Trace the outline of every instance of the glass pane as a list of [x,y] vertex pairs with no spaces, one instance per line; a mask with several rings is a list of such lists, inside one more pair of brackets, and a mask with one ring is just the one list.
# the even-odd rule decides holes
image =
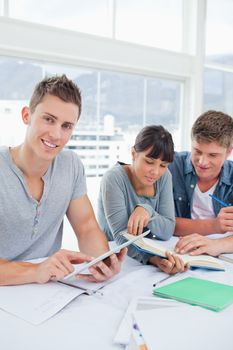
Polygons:
[[[110,72],[102,72],[101,75],[100,112],[100,127],[106,135],[110,135],[112,141],[111,146],[111,150],[109,147],[109,163],[111,167],[117,160],[125,162],[130,162],[130,148],[133,144],[136,135],[143,125],[143,90],[144,78],[140,76]],[[100,146],[105,141],[100,139]],[[103,174],[107,169],[103,169]]]
[[206,37],[206,58],[207,62],[211,62],[220,63],[228,65],[233,65],[233,40],[232,42],[233,34],[233,0],[208,0],[207,5]]
[[92,34],[104,36],[111,36],[112,9],[110,0],[97,0],[99,1],[91,0],[70,0],[66,1],[62,0],[52,0],[48,1],[34,0],[9,0],[10,9],[9,7],[10,17],[16,18],[32,22],[49,25]]
[[[15,145],[22,141],[25,127],[21,121],[20,112],[23,105],[27,105],[32,92],[37,82],[41,80],[45,76],[65,74],[76,82],[80,88],[82,93],[83,105],[82,113],[78,125],[78,129],[88,129],[88,126],[96,122],[96,99],[97,73],[93,71],[66,66],[61,65],[43,64],[26,60],[6,58],[0,58],[0,106],[1,110],[0,125],[8,132],[0,134],[0,143]],[[17,133],[12,131],[17,130]]]
[[43,76],[43,71],[41,66],[29,61],[24,61],[17,59],[5,58],[1,57],[0,60],[0,131],[1,129],[0,138],[0,145],[6,145],[13,146],[19,143],[21,143],[24,137],[25,127],[21,119],[21,110],[24,105],[28,105],[29,99],[35,85]]
[[210,69],[206,69],[204,77],[204,110],[214,109],[222,111],[231,115],[233,115],[233,73],[229,73],[217,70]]
[[0,126],[2,131],[0,135],[0,144],[13,146],[23,142],[25,131],[25,126],[22,122],[20,113],[23,106],[28,104],[34,86],[45,76],[65,74],[76,82],[81,90],[83,101],[82,114],[67,147],[75,151],[83,161],[88,181],[88,192],[95,207],[98,190],[98,182],[100,177],[118,160],[125,162],[130,162],[130,148],[134,143],[136,135],[145,124],[162,124],[172,132],[176,145],[179,145],[180,119],[180,96],[181,84],[173,81],[151,78],[144,78],[143,76],[104,71],[100,72],[94,70],[62,65],[49,64],[14,58],[0,57]]
[[176,150],[180,150],[181,144],[181,129],[180,112],[181,88],[182,84],[180,82],[176,82],[167,80],[157,79],[147,79],[147,94],[146,117],[146,124],[159,124],[165,127],[172,133],[175,146]]
[[2,0],[0,0],[0,15],[1,17],[4,13],[4,1]]
[[143,0],[145,1],[137,0],[132,1],[130,0],[117,0],[116,4],[116,38],[121,40],[172,50],[177,51],[181,51],[182,47],[182,0]]

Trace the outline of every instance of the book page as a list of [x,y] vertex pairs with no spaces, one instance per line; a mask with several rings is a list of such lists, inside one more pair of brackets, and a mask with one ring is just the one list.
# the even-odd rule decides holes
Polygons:
[[[133,244],[138,247],[138,248],[150,253],[150,252],[162,257],[166,257],[165,256],[166,251],[172,252],[178,256],[186,263],[190,263],[190,266],[196,267],[200,267],[212,269],[224,270],[223,264],[216,258],[208,255],[204,255],[192,256],[188,254],[177,254],[174,249],[177,242],[180,238],[172,236],[168,241],[163,241],[147,238],[143,238]],[[127,234],[127,238],[132,235]]]
[[227,262],[233,263],[233,253],[223,253],[225,254],[220,254],[219,257],[219,259],[223,260]]

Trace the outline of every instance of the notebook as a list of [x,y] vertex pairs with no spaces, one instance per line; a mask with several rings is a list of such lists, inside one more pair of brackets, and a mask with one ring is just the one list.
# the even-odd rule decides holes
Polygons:
[[[225,269],[222,263],[218,259],[208,255],[191,256],[187,254],[177,254],[174,249],[175,245],[173,238],[167,241],[161,241],[154,239],[146,238],[144,237],[133,243],[134,246],[140,251],[166,258],[166,251],[170,251],[180,257],[184,262],[189,264],[191,268],[202,268],[212,270],[217,270],[224,271]],[[124,235],[128,240],[132,239],[132,235],[125,233]]]
[[160,297],[169,298],[182,302],[203,307],[215,311],[220,311],[228,306],[233,303],[233,286],[216,282],[211,281],[192,277],[188,277],[183,279],[165,286],[153,289],[153,294]]

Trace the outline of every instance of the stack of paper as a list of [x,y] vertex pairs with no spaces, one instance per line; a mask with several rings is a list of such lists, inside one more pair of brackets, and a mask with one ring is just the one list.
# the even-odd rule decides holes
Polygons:
[[134,298],[130,303],[120,324],[114,339],[114,343],[119,344],[126,346],[130,343],[130,339],[133,329],[136,337],[137,330],[133,327],[135,323],[134,320],[134,316],[133,316],[135,311],[150,310],[155,310],[174,307],[178,307],[180,305],[173,300],[169,300],[161,299],[153,297],[141,297],[137,298]]
[[137,311],[134,314],[135,320],[142,334],[148,350],[167,350],[171,349],[188,350],[207,350],[205,349],[217,350],[221,349],[228,350],[232,350],[233,338],[232,332],[233,314],[233,307],[228,308],[219,313],[213,313],[212,311],[198,307],[192,307],[186,304],[176,303],[180,307]]

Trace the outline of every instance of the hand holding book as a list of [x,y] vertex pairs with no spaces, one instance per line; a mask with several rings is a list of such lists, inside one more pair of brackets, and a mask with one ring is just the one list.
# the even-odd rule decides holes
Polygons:
[[[172,243],[172,239],[168,241],[160,241],[155,239],[143,238],[134,243],[134,246],[139,250],[143,252],[147,252],[153,256],[158,256],[163,258],[167,258],[166,252],[168,251],[173,253],[179,257],[185,264],[188,263],[191,268],[203,268],[213,270],[224,270],[223,265],[219,261],[219,260],[213,257],[206,255],[191,256],[187,254],[176,254],[174,244]],[[126,234],[124,235],[127,239],[131,239],[131,234]]]
[[170,275],[176,274],[177,273],[181,273],[187,271],[189,267],[189,264],[184,262],[178,255],[173,254],[170,252],[166,251],[165,254],[166,259],[162,259],[161,257],[157,256],[152,256],[149,260],[150,263],[158,267],[164,272]]

